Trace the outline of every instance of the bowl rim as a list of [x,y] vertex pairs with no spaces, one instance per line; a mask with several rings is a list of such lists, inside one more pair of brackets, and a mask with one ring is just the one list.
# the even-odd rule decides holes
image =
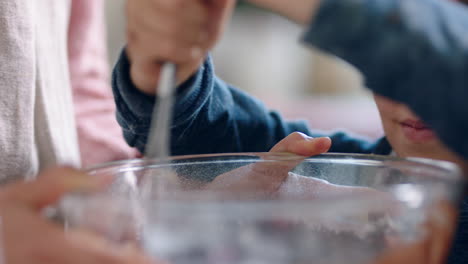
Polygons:
[[272,160],[279,161],[285,161],[299,159],[306,161],[331,160],[338,163],[338,160],[349,162],[363,161],[386,162],[405,162],[409,165],[418,165],[433,169],[442,170],[447,172],[443,179],[458,181],[462,184],[466,182],[461,169],[458,165],[452,162],[432,159],[427,158],[413,157],[404,158],[390,155],[367,154],[353,153],[338,153],[330,152],[308,157],[301,156],[289,153],[257,152],[237,152],[235,153],[223,153],[203,154],[181,155],[172,156],[162,159],[153,159],[141,158],[122,160],[103,163],[84,168],[84,171],[89,173],[95,171],[113,167],[127,166],[137,164],[147,164],[149,163],[155,165],[159,164],[163,165],[173,161],[200,158],[240,157],[265,157]]

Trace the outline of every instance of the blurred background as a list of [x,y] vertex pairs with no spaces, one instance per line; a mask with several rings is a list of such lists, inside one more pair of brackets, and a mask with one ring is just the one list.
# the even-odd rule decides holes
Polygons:
[[[279,111],[286,118],[307,120],[311,128],[325,131],[342,130],[371,138],[377,138],[383,134],[378,113],[371,94],[363,86],[363,78],[356,69],[342,60],[324,54],[317,50],[305,46],[299,41],[303,30],[290,21],[270,13],[245,4],[239,4],[225,35],[212,54],[215,64],[217,75],[226,81],[262,100],[269,108]],[[125,42],[124,0],[108,0],[106,10],[108,31],[109,64],[113,65]]]

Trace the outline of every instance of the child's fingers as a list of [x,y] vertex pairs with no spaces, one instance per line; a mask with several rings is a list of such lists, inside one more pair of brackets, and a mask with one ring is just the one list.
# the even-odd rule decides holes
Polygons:
[[[207,187],[207,189],[220,191],[220,190],[232,192],[236,192],[253,195],[259,195],[272,194],[276,193],[279,188],[288,176],[291,170],[303,161],[303,158],[298,156],[283,157],[279,157],[270,161],[268,156],[262,161],[246,166],[237,169],[219,176],[211,183]],[[296,132],[291,134],[272,148],[270,152],[287,152],[302,156],[308,156],[317,155],[327,151],[331,145],[331,140],[328,138],[319,138],[313,139],[299,132]]]
[[158,81],[158,77],[160,73],[161,69],[161,64],[157,63],[153,61],[144,61],[132,60],[133,62],[130,69],[131,74],[132,82],[144,92],[150,95],[155,95],[156,91],[156,84]]
[[287,152],[303,156],[312,156],[320,154],[327,152],[330,148],[332,143],[330,138],[326,137],[320,138],[312,138],[302,133],[298,132],[294,132],[275,145],[269,152]]
[[163,10],[158,10],[144,9],[133,15],[127,21],[128,29],[139,34],[151,36],[155,38],[147,40],[153,40],[152,44],[155,48],[162,38],[169,38],[184,42],[199,43],[206,39],[208,24],[212,23],[203,8],[198,5],[194,5],[187,8],[171,12],[166,12]]
[[207,5],[209,5],[213,8],[217,9],[218,10],[223,10],[227,8],[232,4],[236,2],[235,0],[200,0],[203,2]]
[[[133,64],[136,61],[154,61],[152,62],[170,61],[177,64],[180,63],[184,63],[196,59],[202,55],[203,51],[199,45],[193,43],[182,41],[178,39],[169,37],[161,37],[155,45],[155,40],[153,36],[146,34],[137,34],[137,40],[129,44],[129,48],[131,51],[131,60]],[[161,36],[164,34],[159,34],[157,35]]]
[[304,160],[298,156],[292,156],[287,158],[269,161],[269,160],[261,161],[245,166],[236,169],[218,176],[217,178],[206,186],[206,190],[227,192],[229,194],[239,194],[244,197],[253,196],[261,196],[275,194],[278,189],[288,176],[291,170]]
[[205,54],[212,45],[212,38],[208,37],[211,28],[205,24],[213,23],[208,15],[207,8],[198,1],[176,0],[129,0],[127,7],[128,18],[127,25],[128,44],[126,50],[131,63],[130,75],[133,82],[140,90],[148,94],[155,94],[155,87],[159,78],[161,62],[168,61],[178,64],[178,84],[192,75],[204,59]]

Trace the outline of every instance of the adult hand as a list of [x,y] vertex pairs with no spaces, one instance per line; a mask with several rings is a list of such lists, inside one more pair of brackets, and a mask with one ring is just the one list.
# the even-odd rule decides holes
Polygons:
[[4,263],[15,264],[79,264],[142,263],[149,264],[150,260],[133,247],[118,248],[111,245],[102,238],[84,232],[72,231],[66,234],[60,226],[49,221],[42,216],[42,209],[57,202],[63,195],[69,192],[82,192],[95,191],[106,185],[106,179],[89,176],[75,170],[67,168],[49,169],[41,174],[36,181],[15,183],[3,187],[0,191],[1,242]]
[[128,46],[126,50],[131,64],[131,78],[138,89],[148,94],[155,94],[154,88],[158,82],[162,62],[171,62],[177,64],[177,77],[178,83],[182,83],[195,73],[204,60],[206,54],[216,43],[223,31],[224,26],[235,4],[235,0],[128,0],[126,9],[128,18],[127,29]]
[[425,227],[425,234],[423,238],[413,242],[403,241],[392,241],[392,245],[390,249],[377,259],[374,263],[379,264],[410,263],[419,264],[441,264],[446,263],[447,257],[452,244],[453,235],[455,230],[458,216],[458,214],[453,205],[449,202],[442,202],[434,205],[428,218]]

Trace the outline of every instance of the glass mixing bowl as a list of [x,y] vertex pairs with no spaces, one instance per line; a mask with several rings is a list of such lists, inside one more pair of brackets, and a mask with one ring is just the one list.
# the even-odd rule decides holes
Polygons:
[[135,242],[154,258],[173,264],[269,264],[315,263],[319,264],[408,263],[442,263],[447,253],[457,217],[456,211],[463,185],[459,169],[451,163],[422,159],[403,159],[371,155],[325,154],[308,158],[285,154],[263,153],[238,153],[173,157],[166,160],[131,160],[106,164],[87,170],[90,174],[114,179],[108,188],[101,193],[71,195],[62,200],[60,209],[69,228],[82,228],[96,232],[116,242]]

